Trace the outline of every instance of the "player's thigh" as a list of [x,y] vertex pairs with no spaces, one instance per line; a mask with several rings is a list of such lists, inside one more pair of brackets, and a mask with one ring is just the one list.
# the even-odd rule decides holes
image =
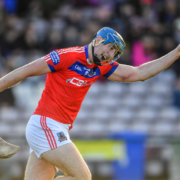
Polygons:
[[49,180],[53,179],[54,175],[55,175],[56,171],[55,167],[44,159],[43,158],[39,159],[37,157],[34,152],[32,152],[29,158],[26,169],[25,173],[25,177],[24,180]]
[[90,180],[91,178],[91,174],[88,167],[87,166],[81,155],[73,143],[69,143],[64,145],[50,151],[48,151],[42,154],[42,156],[45,160],[62,170],[66,175],[70,176],[75,177],[79,180],[83,179],[84,180]]

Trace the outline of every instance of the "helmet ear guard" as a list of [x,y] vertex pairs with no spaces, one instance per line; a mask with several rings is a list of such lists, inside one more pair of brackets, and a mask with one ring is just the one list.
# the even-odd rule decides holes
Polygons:
[[[92,42],[92,52],[93,60],[95,64],[100,66],[112,63],[113,60],[116,60],[122,55],[124,48],[126,45],[123,39],[119,33],[118,33],[114,30],[110,28],[106,27],[101,29],[100,29],[94,37],[94,38]],[[114,55],[114,59],[112,58],[109,59],[104,61],[104,60],[102,61],[94,51],[94,47],[100,45],[98,44],[102,44],[101,43],[105,45],[109,43],[112,43],[112,45],[111,47],[115,45],[115,46],[117,50]],[[96,44],[95,45],[96,38],[100,36],[102,39]],[[106,51],[105,53],[107,53]]]

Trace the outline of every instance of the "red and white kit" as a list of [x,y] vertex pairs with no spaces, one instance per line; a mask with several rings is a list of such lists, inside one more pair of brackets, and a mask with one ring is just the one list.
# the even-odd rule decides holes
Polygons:
[[[42,123],[42,119],[47,118],[56,124],[58,122],[66,125],[71,129],[74,121],[80,109],[83,100],[90,87],[99,77],[104,76],[107,78],[115,71],[119,64],[116,61],[111,64],[103,66],[98,66],[95,64],[90,64],[88,60],[88,49],[87,45],[82,47],[74,47],[62,49],[58,49],[45,56],[46,61],[49,67],[52,72],[47,74],[46,84],[42,94],[41,98],[38,103],[38,105],[33,115],[39,115],[39,120],[37,117],[36,120],[39,125],[39,130],[43,130],[40,137],[38,130],[38,128],[36,132],[38,136],[33,136],[31,141],[29,138],[28,132],[32,132],[28,128],[33,128],[28,125],[27,127],[27,140],[32,150],[36,152],[36,145],[38,146],[38,153],[42,153],[55,148],[66,142],[69,143],[70,141],[69,136],[65,132],[61,130],[53,132],[50,126],[44,122],[44,124]],[[60,142],[57,137],[58,137],[57,133],[62,133],[61,136],[66,136],[67,140]],[[46,142],[48,146],[40,146],[41,142],[45,143]],[[31,118],[29,123],[32,124],[35,122]],[[33,142],[37,143],[32,145]],[[52,144],[55,143],[54,147]],[[42,148],[41,151],[39,148]]]

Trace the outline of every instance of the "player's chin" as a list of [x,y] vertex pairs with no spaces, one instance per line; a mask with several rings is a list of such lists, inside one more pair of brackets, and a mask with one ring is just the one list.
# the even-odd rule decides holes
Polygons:
[[99,58],[101,62],[104,62],[108,59],[104,58],[104,56],[102,56]]

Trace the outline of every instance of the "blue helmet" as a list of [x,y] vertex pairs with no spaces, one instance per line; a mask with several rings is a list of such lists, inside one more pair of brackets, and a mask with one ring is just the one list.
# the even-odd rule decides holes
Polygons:
[[[114,30],[108,27],[103,27],[105,28],[100,29],[95,36],[94,41],[98,36],[102,37],[102,39],[100,43],[104,44],[105,45],[109,43],[113,44],[111,45],[114,46],[115,46],[117,50],[114,56],[114,59],[113,60],[117,60],[122,54],[125,46],[126,46],[124,41],[121,35]],[[108,64],[112,62],[112,59],[111,60],[109,59],[102,62],[101,58],[99,57],[95,54],[94,53],[94,46],[92,46],[93,55],[93,59],[94,63],[101,66],[104,65]]]

